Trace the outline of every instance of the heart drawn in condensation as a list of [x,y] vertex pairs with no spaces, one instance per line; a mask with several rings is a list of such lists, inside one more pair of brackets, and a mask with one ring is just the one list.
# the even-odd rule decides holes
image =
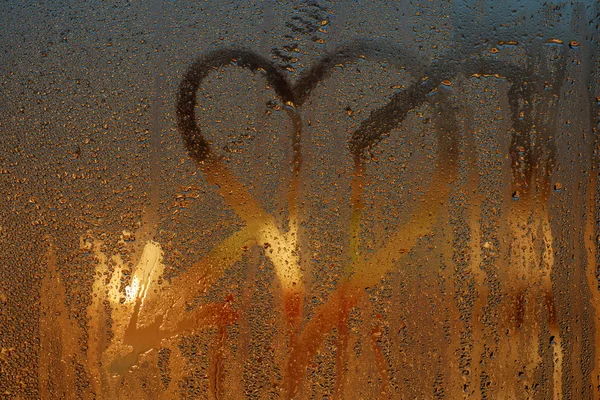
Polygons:
[[[361,58],[384,61],[419,76],[425,74],[426,78],[419,79],[404,91],[394,94],[388,104],[372,112],[351,136],[349,145],[354,161],[351,204],[353,209],[351,225],[352,237],[357,236],[360,223],[365,163],[364,150],[370,148],[401,123],[408,112],[427,100],[427,95],[439,86],[446,74],[451,74],[453,69],[447,68],[443,74],[429,67],[429,71],[407,50],[380,42],[356,41],[322,57],[292,84],[287,79],[282,69],[265,58],[247,49],[222,49],[213,51],[201,56],[191,65],[180,84],[177,102],[177,122],[187,150],[211,183],[215,183],[226,201],[247,224],[262,233],[258,235],[279,254],[288,254],[274,261],[276,271],[286,293],[294,293],[295,298],[302,293],[302,278],[296,265],[297,261],[290,251],[296,247],[298,179],[302,162],[301,148],[302,123],[299,111],[314,88],[329,75],[337,65],[354,62]],[[223,164],[219,156],[215,154],[197,124],[195,115],[196,93],[204,79],[214,70],[231,64],[254,72],[263,71],[270,86],[285,105],[293,126],[292,146],[293,152],[289,196],[290,228],[288,233],[279,232],[271,218]],[[439,134],[437,173],[441,173],[455,170],[456,162],[457,137],[453,134],[456,129],[453,117],[442,120],[447,134]],[[290,300],[291,314],[297,314],[299,299]],[[352,253],[358,252],[358,241],[354,240]],[[442,102],[446,96],[439,96]],[[269,226],[261,230],[260,226]]]

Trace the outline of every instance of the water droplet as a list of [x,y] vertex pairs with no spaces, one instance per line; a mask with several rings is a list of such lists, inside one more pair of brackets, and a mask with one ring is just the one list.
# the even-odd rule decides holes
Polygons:
[[517,46],[519,42],[512,40],[509,41],[499,41],[498,44],[500,47],[507,46]]

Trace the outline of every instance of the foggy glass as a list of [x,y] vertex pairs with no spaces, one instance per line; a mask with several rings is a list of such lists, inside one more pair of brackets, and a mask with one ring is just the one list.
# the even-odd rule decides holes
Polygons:
[[390,399],[413,398],[456,399],[600,399],[600,188],[598,184],[600,93],[600,4],[595,1],[409,1],[346,2],[321,0],[279,2],[209,1],[184,2],[153,0],[146,2],[1,2],[0,20],[0,398],[13,399]]

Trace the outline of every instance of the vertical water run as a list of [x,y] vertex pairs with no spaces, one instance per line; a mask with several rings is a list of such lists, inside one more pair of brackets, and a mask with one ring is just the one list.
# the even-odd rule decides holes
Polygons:
[[154,52],[153,95],[150,112],[149,140],[150,156],[149,186],[148,201],[143,211],[142,224],[139,234],[140,238],[138,245],[138,257],[142,256],[141,251],[147,241],[155,239],[156,231],[160,215],[160,196],[162,181],[162,157],[163,151],[162,140],[164,128],[165,78],[166,71],[165,50],[165,42],[168,31],[164,17],[164,0],[151,0],[149,4],[150,10],[151,25],[154,29],[153,42]]

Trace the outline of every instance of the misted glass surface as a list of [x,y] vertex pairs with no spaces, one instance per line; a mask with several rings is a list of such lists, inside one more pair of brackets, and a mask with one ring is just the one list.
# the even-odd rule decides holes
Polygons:
[[152,1],[144,2],[2,1],[0,14],[0,399],[600,399],[600,187],[598,183],[600,86],[600,4],[596,1],[273,1]]

